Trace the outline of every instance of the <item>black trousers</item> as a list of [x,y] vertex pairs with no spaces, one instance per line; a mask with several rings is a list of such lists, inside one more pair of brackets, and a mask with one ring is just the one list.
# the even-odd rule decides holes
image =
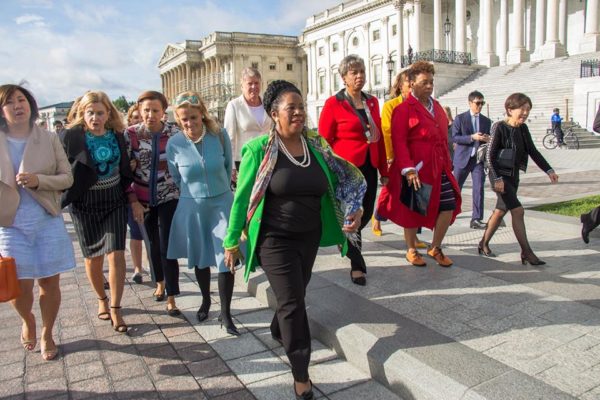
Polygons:
[[309,283],[321,236],[321,227],[312,231],[299,233],[282,232],[264,225],[258,238],[257,249],[258,261],[266,274],[277,300],[276,312],[271,324],[271,334],[277,338],[281,338],[285,350],[290,363],[295,381],[304,382],[309,380],[308,369],[311,352],[311,339],[305,304],[305,298],[306,288]]
[[358,239],[358,248],[349,242],[348,243],[348,251],[346,255],[351,261],[351,269],[354,271],[358,270],[366,273],[366,264],[361,253],[362,240],[361,231],[369,222],[373,214],[377,194],[378,182],[378,173],[376,168],[371,165],[369,152],[367,152],[367,158],[363,165],[359,167],[359,169],[365,178],[367,185],[367,189],[362,204],[364,211],[361,220],[361,224],[357,233]]
[[180,294],[179,285],[179,267],[177,259],[167,259],[167,254],[169,237],[172,220],[179,200],[172,200],[150,208],[145,214],[144,219],[144,226],[147,232],[150,246],[150,258],[156,282],[165,281],[166,292],[167,296],[172,296]]

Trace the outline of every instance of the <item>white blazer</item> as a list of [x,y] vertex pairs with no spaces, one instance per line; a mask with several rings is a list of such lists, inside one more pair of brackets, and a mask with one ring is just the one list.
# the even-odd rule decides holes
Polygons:
[[230,137],[232,146],[232,156],[234,161],[241,161],[241,150],[244,144],[251,139],[263,134],[268,133],[271,127],[272,120],[263,109],[264,121],[256,121],[255,117],[242,94],[237,98],[231,100],[227,105],[224,117],[224,126]]

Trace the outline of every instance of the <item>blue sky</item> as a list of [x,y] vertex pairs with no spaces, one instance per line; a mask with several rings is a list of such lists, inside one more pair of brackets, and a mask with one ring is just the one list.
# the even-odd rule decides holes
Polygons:
[[234,31],[298,35],[302,30],[308,16],[340,3],[340,0],[220,0],[71,0],[0,0],[0,84],[15,83],[25,80],[41,105],[69,101],[90,89],[106,91],[112,98],[123,95],[132,100],[144,89],[160,89],[160,79],[157,64],[159,58],[168,43],[180,42],[186,39],[199,39],[214,31]]

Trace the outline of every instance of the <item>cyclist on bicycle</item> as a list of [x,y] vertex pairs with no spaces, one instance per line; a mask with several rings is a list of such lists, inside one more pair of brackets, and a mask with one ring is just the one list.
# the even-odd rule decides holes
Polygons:
[[554,108],[552,118],[551,116],[552,131],[557,138],[558,144],[561,147],[564,143],[563,139],[564,135],[563,131],[561,126],[563,118],[559,115],[560,110],[558,108]]

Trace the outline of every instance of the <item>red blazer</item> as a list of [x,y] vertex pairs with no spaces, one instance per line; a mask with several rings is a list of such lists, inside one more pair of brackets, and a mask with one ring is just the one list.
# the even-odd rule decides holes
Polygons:
[[[341,91],[327,99],[320,115],[318,131],[328,142],[336,154],[352,163],[358,167],[362,166],[366,160],[367,149],[370,148],[370,160],[373,167],[377,168],[382,176],[388,176],[383,135],[378,142],[369,144],[364,134],[363,125],[349,102]],[[367,95],[366,103],[377,127],[381,131],[381,121],[378,101],[375,97]]]
[[[452,222],[461,211],[461,201],[460,190],[452,172],[451,161],[448,146],[448,122],[445,112],[439,103],[434,99],[434,108],[435,118],[414,96],[410,95],[407,99],[394,109],[392,116],[392,129],[391,134],[395,157],[394,162],[390,169],[389,182],[387,186],[383,188],[379,199],[378,210],[379,214],[406,228],[426,227],[433,230],[438,214],[442,171],[446,174],[454,189],[457,207],[454,211]],[[410,210],[400,202],[401,176],[401,171],[406,168],[414,168],[421,160],[423,164],[418,174],[421,181],[432,185],[432,192],[427,215],[423,216]]]

